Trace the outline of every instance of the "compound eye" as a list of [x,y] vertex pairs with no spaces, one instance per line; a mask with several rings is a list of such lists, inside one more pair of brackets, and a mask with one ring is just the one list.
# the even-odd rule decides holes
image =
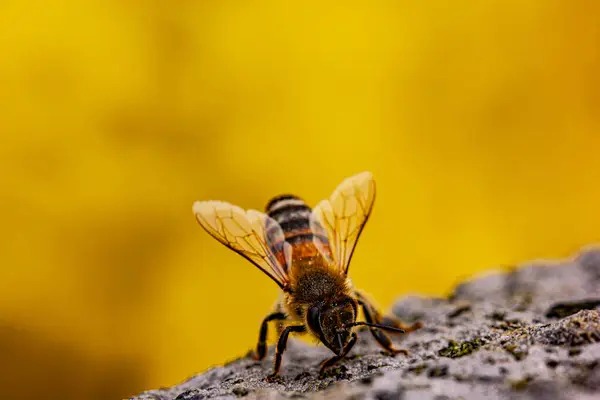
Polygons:
[[320,334],[322,333],[321,320],[320,322],[321,315],[321,311],[319,307],[312,307],[308,310],[307,317],[307,321],[309,326],[313,331],[318,333]]

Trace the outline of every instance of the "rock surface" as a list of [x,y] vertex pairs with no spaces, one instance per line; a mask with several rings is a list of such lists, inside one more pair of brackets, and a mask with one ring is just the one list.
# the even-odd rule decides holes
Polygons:
[[272,369],[273,347],[265,360],[258,362],[246,357],[208,371],[172,388],[149,391],[133,398],[137,400],[196,400],[208,398],[232,399],[239,397],[267,399],[305,398],[334,399],[342,398],[363,399],[596,399],[600,396],[600,248],[588,248],[572,259],[561,261],[541,261],[520,266],[507,273],[494,273],[460,284],[449,298],[427,298],[411,296],[400,299],[393,307],[393,314],[406,322],[421,321],[426,325],[421,330],[394,338],[395,346],[409,349],[410,356],[398,355],[394,357],[384,354],[368,331],[359,330],[359,341],[348,357],[332,369],[324,379],[318,379],[318,364],[332,354],[322,346],[316,347],[291,339],[283,360],[280,383],[268,383],[263,379]]

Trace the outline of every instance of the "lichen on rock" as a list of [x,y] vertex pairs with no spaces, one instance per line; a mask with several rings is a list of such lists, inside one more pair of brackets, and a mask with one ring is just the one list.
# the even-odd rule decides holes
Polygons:
[[320,380],[318,376],[318,363],[331,355],[327,349],[308,345],[300,341],[290,340],[284,358],[280,382],[268,383],[264,379],[272,367],[273,348],[265,360],[260,362],[244,357],[196,376],[172,388],[153,390],[132,398],[136,400],[182,400],[252,398],[281,399],[293,398],[414,399],[504,399],[515,398],[548,399],[595,399],[600,397],[600,250],[589,248],[570,260],[532,263],[515,268],[508,273],[495,273],[460,284],[449,298],[402,297],[392,308],[392,313],[407,322],[422,321],[425,327],[413,333],[393,337],[398,347],[408,348],[409,356],[398,355],[393,357],[383,352],[367,330],[359,330],[359,341],[348,357],[333,368]]

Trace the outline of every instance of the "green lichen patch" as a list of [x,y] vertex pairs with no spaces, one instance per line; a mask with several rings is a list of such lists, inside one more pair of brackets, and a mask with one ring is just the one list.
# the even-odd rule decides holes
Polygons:
[[325,370],[320,376],[319,378],[322,379],[329,378],[346,379],[350,379],[347,375],[347,371],[348,371],[347,367],[344,365],[340,365]]
[[455,341],[451,340],[446,348],[439,350],[438,354],[443,357],[454,358],[459,358],[470,354],[480,348],[480,347],[486,343],[478,337],[470,341],[466,341],[459,343]]
[[418,364],[420,365],[413,366],[408,368],[408,371],[414,373],[415,375],[419,375],[423,372],[428,368],[428,365],[426,364]]
[[533,379],[533,378],[529,376],[525,376],[524,378],[517,380],[510,381],[510,385],[513,390],[516,391],[522,391],[526,389]]
[[501,329],[506,331],[518,329],[526,326],[527,324],[517,319],[511,319],[507,320],[502,321],[498,324],[493,327],[500,329]]
[[277,376],[271,377],[269,378],[268,382],[271,383],[283,384],[285,383],[285,379],[282,376],[278,375]]
[[448,375],[448,366],[446,365],[442,365],[440,366],[436,366],[429,369],[427,375],[431,378],[436,378],[443,377]]
[[582,351],[581,348],[571,348],[573,349],[569,349],[568,353],[569,357],[574,357],[580,355]]
[[519,346],[512,344],[507,344],[502,347],[516,359],[514,360],[520,361],[527,357],[528,353],[526,350],[522,350]]

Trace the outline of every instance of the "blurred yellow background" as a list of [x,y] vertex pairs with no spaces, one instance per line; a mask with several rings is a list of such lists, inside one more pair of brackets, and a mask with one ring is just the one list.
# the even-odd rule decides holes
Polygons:
[[190,209],[194,200],[222,199],[246,208],[262,209],[271,196],[284,192],[296,193],[312,204],[327,196],[343,178],[366,169],[374,173],[379,188],[373,216],[360,242],[350,271],[355,284],[373,295],[386,308],[402,293],[445,294],[459,280],[485,268],[541,257],[561,257],[600,239],[600,1],[346,1],[342,2],[222,1],[11,0],[0,3],[0,202],[3,225],[0,235],[0,383],[3,398],[109,399],[127,397],[145,389],[174,384],[187,377],[242,354],[255,345],[260,321],[276,300],[279,288],[246,261],[220,245],[197,225]]

